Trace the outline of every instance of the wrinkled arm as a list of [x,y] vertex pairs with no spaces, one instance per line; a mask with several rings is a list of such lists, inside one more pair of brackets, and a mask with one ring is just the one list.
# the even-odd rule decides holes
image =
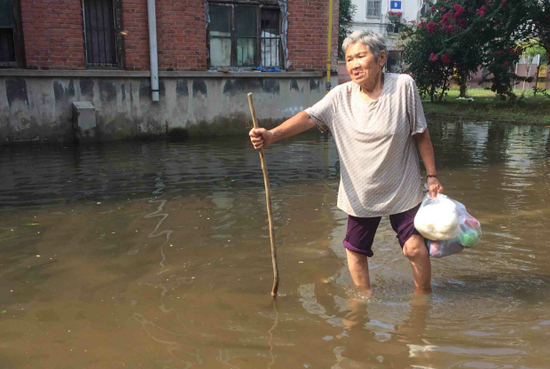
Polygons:
[[267,130],[263,128],[259,128],[250,130],[249,135],[254,148],[258,150],[284,138],[294,136],[315,126],[316,124],[304,110],[291,118],[285,121],[278,126],[270,130]]
[[[419,152],[427,172],[427,175],[436,175],[437,173],[435,165],[435,160],[433,147],[427,127],[422,133],[418,133],[413,136],[416,140]],[[435,198],[437,194],[443,192],[443,188],[440,183],[436,177],[427,178],[428,190],[432,198]]]

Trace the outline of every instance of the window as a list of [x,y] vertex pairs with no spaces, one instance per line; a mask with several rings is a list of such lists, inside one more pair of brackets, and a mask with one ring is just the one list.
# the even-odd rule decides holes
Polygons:
[[24,67],[24,51],[21,25],[20,18],[20,4],[18,0],[0,0],[0,67]]
[[380,1],[374,1],[368,0],[367,3],[367,16],[380,16]]
[[87,67],[122,67],[122,40],[120,32],[121,27],[120,10],[120,0],[83,0],[85,49],[86,55],[86,63]]
[[217,67],[281,67],[282,52],[280,17],[280,9],[275,7],[242,5],[238,4],[209,4],[209,58],[210,66]]

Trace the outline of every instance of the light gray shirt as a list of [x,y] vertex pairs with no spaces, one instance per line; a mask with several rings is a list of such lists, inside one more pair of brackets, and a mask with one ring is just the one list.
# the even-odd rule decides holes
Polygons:
[[409,75],[385,73],[383,89],[377,101],[367,102],[360,96],[360,86],[353,82],[349,82],[336,87],[320,101],[306,111],[322,131],[329,129],[334,137],[339,155],[341,172],[337,206],[345,212],[356,217],[373,217],[401,213],[414,207],[421,202],[423,197],[421,172],[414,134],[424,132],[427,126],[420,98],[414,81]]

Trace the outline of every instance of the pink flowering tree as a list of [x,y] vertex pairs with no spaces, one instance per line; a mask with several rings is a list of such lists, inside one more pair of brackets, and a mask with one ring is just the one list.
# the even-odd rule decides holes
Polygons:
[[429,10],[423,20],[415,24],[405,25],[405,29],[401,36],[404,44],[404,61],[408,65],[407,72],[413,75],[421,91],[429,95],[433,102],[437,93],[440,102],[450,86],[450,80],[454,79],[461,87],[461,96],[465,96],[467,82],[470,75],[481,68],[488,68],[487,81],[493,82],[491,89],[504,98],[513,96],[512,83],[515,78],[512,67],[519,58],[520,53],[516,50],[516,43],[522,36],[517,30],[527,16],[527,4],[534,0],[517,1],[507,0],[440,0],[436,2],[428,0]]

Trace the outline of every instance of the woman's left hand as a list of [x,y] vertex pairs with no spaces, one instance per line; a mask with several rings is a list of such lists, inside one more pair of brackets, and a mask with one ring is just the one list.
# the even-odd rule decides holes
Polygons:
[[436,177],[428,177],[427,179],[428,191],[431,197],[432,198],[436,198],[437,194],[443,192],[443,188],[442,186]]

